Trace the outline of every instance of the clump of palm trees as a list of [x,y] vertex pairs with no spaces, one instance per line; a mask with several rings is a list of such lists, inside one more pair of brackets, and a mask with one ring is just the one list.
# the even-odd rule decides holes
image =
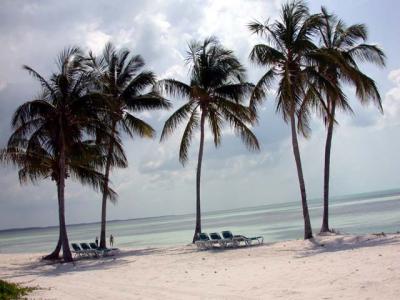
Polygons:
[[102,192],[100,247],[105,247],[107,200],[116,201],[117,195],[110,187],[110,174],[113,167],[125,168],[128,164],[122,142],[122,134],[150,138],[155,136],[155,130],[135,113],[147,110],[169,109],[173,105],[164,97],[183,98],[187,102],[175,111],[166,121],[161,134],[161,142],[176,130],[181,123],[186,123],[180,145],[179,160],[183,165],[189,160],[189,149],[195,130],[200,129],[200,137],[196,178],[196,220],[193,242],[197,239],[201,229],[200,183],[206,125],[208,125],[216,148],[221,144],[222,128],[226,122],[242,140],[249,150],[259,150],[260,144],[250,128],[258,123],[258,107],[266,98],[267,93],[276,85],[276,110],[290,126],[293,151],[299,183],[304,224],[304,239],[313,237],[309,213],[299,145],[297,135],[308,136],[310,129],[309,122],[315,111],[322,116],[327,129],[324,176],[324,210],[321,232],[329,231],[329,174],[331,145],[337,110],[352,111],[343,90],[343,84],[349,84],[355,87],[357,98],[363,103],[373,102],[382,110],[380,95],[374,81],[359,69],[359,62],[370,62],[381,66],[385,65],[385,56],[382,50],[375,45],[366,44],[367,32],[365,25],[358,24],[347,27],[343,21],[323,8],[320,13],[311,14],[303,1],[290,1],[282,6],[280,19],[273,22],[253,22],[248,25],[250,32],[264,38],[266,43],[254,45],[249,59],[266,71],[255,85],[246,81],[246,70],[231,50],[225,49],[215,37],[189,43],[186,61],[190,71],[189,84],[172,79],[157,80],[154,72],[143,70],[145,60],[125,49],[118,50],[111,44],[107,44],[101,56],[85,55],[77,48],[66,49],[59,56],[58,71],[46,79],[30,67],[23,67],[41,84],[41,92],[38,97],[21,105],[16,111],[12,119],[13,132],[0,156],[1,161],[19,167],[19,181],[24,182],[49,178],[56,183],[59,209],[59,239],[55,250],[45,258],[51,259],[58,258],[62,247],[64,261],[71,261],[65,218],[65,201],[64,192],[66,179],[72,177]]
[[154,131],[150,125],[132,114],[139,111],[169,108],[170,103],[153,91],[145,91],[155,83],[155,76],[152,72],[141,71],[145,61],[139,56],[131,56],[128,50],[116,51],[112,44],[107,44],[101,58],[96,58],[91,53],[85,57],[78,48],[67,49],[60,54],[58,62],[58,71],[47,80],[30,67],[24,67],[41,85],[41,92],[37,98],[21,105],[16,111],[12,120],[13,133],[9,139],[6,148],[1,151],[1,160],[19,167],[19,178],[21,182],[34,181],[49,178],[56,182],[59,208],[59,223],[60,231],[58,243],[54,251],[44,258],[57,259],[62,248],[64,262],[73,261],[68,241],[65,218],[65,180],[71,176],[88,185],[102,192],[101,234],[100,247],[105,247],[106,200],[116,201],[117,195],[109,186],[109,174],[112,167],[127,167],[127,162],[121,139],[121,130],[131,136],[153,137]]

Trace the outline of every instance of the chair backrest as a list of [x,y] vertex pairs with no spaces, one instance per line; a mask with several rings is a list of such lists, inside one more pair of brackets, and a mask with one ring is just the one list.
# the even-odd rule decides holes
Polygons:
[[79,247],[80,246],[75,243],[71,243],[72,248],[76,251],[80,251],[83,250]]
[[92,243],[89,243],[89,244],[92,249],[96,249],[99,247],[95,244],[97,243],[90,242]]
[[219,233],[213,232],[215,233],[210,233],[210,236],[212,240],[220,240],[222,239]]
[[210,240],[210,239],[207,233],[200,233],[199,235],[199,239],[204,241],[205,240]]
[[232,235],[231,231],[222,231],[222,234],[223,238],[228,239],[232,239],[233,237],[233,233]]
[[82,248],[82,249],[87,250],[91,250],[91,249],[87,243],[80,243],[80,244]]

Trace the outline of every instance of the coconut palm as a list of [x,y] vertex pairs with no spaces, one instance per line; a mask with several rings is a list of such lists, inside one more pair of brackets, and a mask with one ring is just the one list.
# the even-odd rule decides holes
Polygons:
[[165,123],[161,136],[163,142],[181,123],[187,122],[180,144],[179,157],[180,162],[184,165],[188,159],[188,152],[195,130],[200,127],[200,138],[196,178],[196,221],[193,242],[198,239],[198,235],[201,231],[200,184],[205,132],[205,123],[208,122],[215,146],[219,146],[221,142],[222,128],[224,121],[228,122],[250,150],[255,150],[259,149],[258,141],[247,125],[252,122],[250,110],[242,104],[246,95],[253,89],[254,85],[244,82],[245,70],[233,53],[233,52],[222,47],[215,37],[205,39],[202,43],[195,41],[189,43],[189,49],[186,62],[190,67],[190,85],[173,79],[166,79],[159,82],[159,86],[163,92],[172,96],[184,98],[187,102],[172,114]]
[[[103,163],[99,158],[101,149],[97,147],[98,155],[94,158],[92,149],[96,148],[88,142],[84,142],[85,138],[92,136],[97,131],[102,131],[105,136],[107,131],[105,126],[99,122],[98,117],[102,103],[89,96],[87,88],[91,76],[83,71],[81,53],[78,48],[70,48],[65,50],[59,55],[58,64],[58,72],[53,74],[48,81],[36,71],[28,66],[23,66],[41,85],[41,92],[38,97],[33,100],[23,103],[16,111],[12,120],[13,132],[1,157],[2,161],[13,164],[20,168],[19,177],[22,182],[30,180],[34,182],[42,178],[49,177],[56,182],[59,210],[59,217],[60,233],[58,245],[50,257],[57,257],[62,246],[64,262],[73,261],[69,247],[65,218],[65,199],[64,194],[66,177],[74,176],[84,183],[99,189],[103,177],[95,169]],[[106,192],[109,197],[116,197],[110,190]]]
[[265,98],[266,91],[275,79],[278,79],[276,110],[282,114],[284,121],[290,123],[293,152],[295,159],[301,195],[301,199],[304,222],[304,239],[312,238],[312,231],[307,201],[305,185],[298,142],[297,124],[300,133],[305,133],[306,124],[302,124],[298,116],[311,78],[320,77],[309,64],[308,54],[317,48],[311,39],[320,22],[320,17],[316,15],[310,15],[307,6],[301,1],[292,1],[283,5],[281,11],[281,19],[271,23],[267,22],[263,23],[256,21],[249,24],[249,28],[251,32],[266,38],[268,44],[258,44],[253,47],[250,56],[250,61],[267,68],[266,72],[257,83],[249,104],[255,115],[257,107]]
[[147,123],[133,114],[145,111],[163,109],[169,109],[170,103],[156,92],[150,89],[156,81],[155,73],[149,71],[143,70],[145,63],[143,59],[140,55],[132,55],[130,51],[126,49],[118,50],[109,42],[105,47],[102,56],[97,58],[91,53],[87,64],[95,76],[95,83],[97,87],[96,93],[105,100],[108,106],[108,110],[103,115],[103,121],[109,125],[112,131],[112,135],[111,140],[107,137],[98,136],[98,142],[108,145],[104,174],[105,178],[102,201],[100,243],[100,247],[106,247],[106,222],[107,192],[109,184],[110,173],[113,167],[127,167],[127,162],[123,149],[117,144],[112,141],[112,139],[119,139],[123,131],[131,137],[137,135],[140,137],[150,138],[154,137],[155,133],[154,129]]
[[[319,71],[335,85],[339,91],[342,89],[342,83],[349,84],[355,87],[356,97],[364,104],[373,101],[382,112],[381,98],[374,81],[360,70],[358,66],[358,62],[368,62],[383,66],[385,65],[385,56],[382,50],[375,45],[365,44],[368,36],[365,24],[357,24],[347,27],[343,21],[339,19],[334,15],[328,13],[326,9],[322,6],[321,11],[322,21],[319,27],[319,35],[321,42],[320,49],[314,53],[319,62]],[[329,187],[330,165],[330,158],[332,139],[335,122],[335,114],[338,109],[344,111],[353,112],[346,98],[337,94],[329,93],[320,86],[321,94],[324,100],[322,112],[327,130],[325,149],[324,174],[324,204],[323,219],[321,228],[321,232],[325,232],[330,231],[329,224]]]

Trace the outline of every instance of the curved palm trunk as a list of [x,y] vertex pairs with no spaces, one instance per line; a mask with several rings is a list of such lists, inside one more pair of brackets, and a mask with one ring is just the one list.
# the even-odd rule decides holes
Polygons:
[[59,181],[57,185],[58,192],[59,206],[60,233],[60,237],[63,251],[63,258],[65,262],[69,262],[73,261],[71,252],[69,247],[69,243],[66,229],[65,214],[65,177],[66,173],[65,162],[65,147],[64,142],[62,142],[60,152],[59,171],[60,169],[59,175]]
[[331,114],[328,125],[326,142],[325,149],[324,173],[324,198],[323,219],[321,228],[320,232],[330,232],[329,223],[329,190],[330,168],[330,162],[331,146],[333,134],[334,119],[335,109],[335,105],[332,105],[332,109]]
[[291,113],[290,118],[291,127],[292,141],[293,151],[295,159],[297,170],[298,177],[300,188],[302,201],[302,205],[304,224],[304,239],[309,239],[313,237],[308,207],[306,196],[306,192],[302,168],[301,161],[300,153],[298,144],[296,126],[295,121],[295,117],[294,113]]
[[[101,222],[100,244],[100,248],[106,248],[106,222],[107,202],[107,193],[109,181],[109,177],[111,164],[111,160],[113,149],[113,143],[110,139],[105,170],[105,174],[103,191],[102,200]],[[115,130],[115,121],[112,125],[112,131],[114,134]]]
[[202,160],[203,156],[204,138],[204,130],[205,118],[206,114],[203,110],[201,117],[200,127],[200,141],[198,157],[198,161],[196,179],[196,223],[195,230],[193,238],[193,244],[199,238],[198,236],[201,231],[201,217],[200,196],[200,188],[201,172]]

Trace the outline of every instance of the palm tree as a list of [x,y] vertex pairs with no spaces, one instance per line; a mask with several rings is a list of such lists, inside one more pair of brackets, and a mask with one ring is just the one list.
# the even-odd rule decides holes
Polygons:
[[205,39],[202,43],[194,41],[190,43],[186,62],[190,67],[190,85],[173,79],[166,79],[159,82],[159,86],[164,93],[184,98],[188,101],[170,116],[165,123],[161,136],[161,141],[165,140],[183,121],[188,120],[180,143],[179,160],[184,165],[188,159],[188,151],[195,131],[200,125],[200,138],[196,178],[196,222],[193,242],[198,239],[198,235],[201,231],[200,186],[201,171],[203,155],[205,126],[207,120],[211,131],[215,146],[219,146],[221,142],[221,130],[224,120],[228,122],[250,150],[259,150],[259,145],[257,139],[246,124],[252,122],[250,110],[242,104],[245,96],[249,94],[253,88],[252,84],[244,82],[245,70],[233,53],[233,52],[222,47],[215,37]]
[[97,88],[97,95],[105,99],[109,109],[103,115],[103,121],[109,125],[112,131],[111,140],[107,137],[98,136],[98,142],[104,143],[108,145],[104,174],[105,178],[102,201],[100,243],[100,247],[106,248],[106,222],[107,192],[109,184],[110,171],[114,167],[126,167],[127,163],[123,148],[112,140],[119,140],[122,132],[126,133],[132,138],[135,134],[141,137],[152,138],[155,134],[154,130],[147,122],[132,114],[148,110],[169,109],[171,104],[154,91],[147,91],[156,83],[156,78],[154,72],[142,70],[145,64],[143,58],[139,55],[131,55],[131,51],[124,49],[117,51],[110,42],[105,47],[101,57],[97,58],[90,54],[88,65],[92,70],[95,75]]
[[266,91],[271,85],[274,79],[278,77],[277,99],[276,110],[282,114],[284,121],[290,123],[292,143],[300,189],[304,223],[304,239],[312,238],[312,231],[307,201],[305,185],[298,142],[296,122],[300,133],[304,133],[305,124],[301,123],[302,119],[298,118],[303,99],[306,95],[306,91],[311,77],[318,77],[308,62],[308,54],[317,48],[312,41],[312,37],[320,21],[319,15],[310,15],[307,6],[301,1],[292,1],[283,5],[281,11],[281,19],[271,23],[252,22],[248,25],[251,32],[266,38],[269,44],[258,44],[253,47],[250,56],[251,61],[268,69],[257,84],[250,102],[250,106],[255,115],[257,106],[264,99]]
[[[72,261],[72,256],[69,247],[65,218],[65,199],[64,194],[66,177],[74,176],[84,183],[100,189],[103,176],[95,170],[104,163],[99,159],[101,150],[88,141],[84,142],[84,137],[90,137],[97,131],[106,132],[106,127],[98,121],[98,113],[102,103],[89,96],[87,88],[91,76],[83,71],[81,53],[78,48],[68,48],[61,53],[58,60],[58,72],[53,74],[48,81],[36,71],[28,66],[23,66],[41,85],[42,90],[38,97],[21,105],[16,111],[12,120],[13,133],[9,139],[6,149],[2,151],[1,160],[19,167],[19,177],[22,182],[31,181],[49,177],[56,182],[59,210],[59,218],[60,232],[59,241],[55,250],[49,257],[57,257],[62,246],[64,262]],[[110,189],[107,193],[109,197],[116,197]],[[93,149],[97,149],[98,155],[94,155]]]
[[[336,86],[338,90],[342,90],[342,83],[346,83],[355,87],[357,98],[364,104],[372,100],[382,112],[381,98],[374,81],[360,70],[358,66],[358,62],[368,62],[383,66],[385,65],[385,56],[382,50],[375,45],[366,44],[367,36],[367,30],[365,24],[357,24],[347,27],[344,22],[328,12],[323,6],[321,10],[322,21],[319,27],[319,35],[321,42],[320,49],[313,54],[318,58],[319,64],[319,70]],[[323,219],[321,228],[321,232],[326,232],[330,231],[329,224],[329,186],[331,145],[335,120],[335,114],[338,108],[343,111],[353,112],[346,98],[337,94],[332,94],[320,87],[321,93],[324,97],[323,109],[320,111],[323,113],[327,132],[325,148],[324,187],[324,204]]]

